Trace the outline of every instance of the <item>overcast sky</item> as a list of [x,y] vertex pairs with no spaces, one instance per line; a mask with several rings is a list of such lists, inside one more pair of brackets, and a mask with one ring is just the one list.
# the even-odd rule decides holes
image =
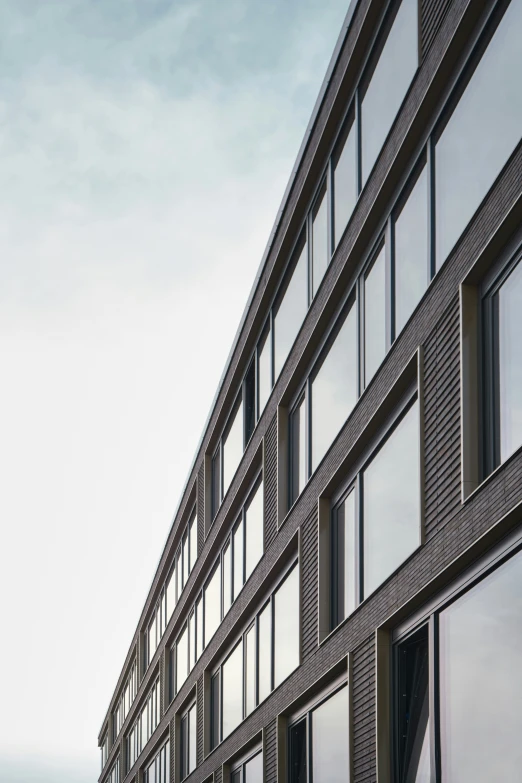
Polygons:
[[3,0],[0,4],[0,488],[0,591],[2,606],[0,745],[0,778],[8,783],[93,783],[99,775],[97,736],[155,570],[226,359],[348,5],[348,0]]

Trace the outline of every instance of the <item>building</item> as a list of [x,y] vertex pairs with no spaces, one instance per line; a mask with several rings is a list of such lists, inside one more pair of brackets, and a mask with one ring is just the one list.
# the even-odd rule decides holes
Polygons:
[[522,613],[522,0],[354,0],[349,10],[256,279],[151,588],[99,736],[102,755],[101,783],[256,782],[474,783],[522,779],[521,667]]

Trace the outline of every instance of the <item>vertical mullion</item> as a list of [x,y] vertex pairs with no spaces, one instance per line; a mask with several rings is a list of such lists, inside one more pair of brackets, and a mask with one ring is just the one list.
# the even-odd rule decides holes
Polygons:
[[363,274],[358,277],[356,284],[356,300],[355,304],[356,310],[356,332],[357,354],[358,358],[357,365],[357,394],[359,399],[364,389],[364,293]]
[[[312,427],[311,384],[311,378],[308,376],[305,389],[305,420],[306,462],[307,462],[305,472],[307,482],[312,474]],[[305,488],[303,487],[301,491]]]
[[428,649],[429,661],[429,703],[430,757],[431,779],[434,783],[440,781],[440,736],[439,727],[440,711],[439,688],[439,628],[438,615],[434,614],[430,617],[429,624],[429,645]]
[[327,201],[327,265],[328,267],[334,251],[334,213],[333,209],[334,203],[333,180],[333,166],[332,157],[330,157],[327,166],[326,185],[327,191],[326,195]]
[[355,143],[356,167],[356,193],[358,198],[362,189],[362,135],[361,120],[360,97],[360,91],[359,87],[356,91],[354,100],[355,106],[355,118],[354,118],[356,138]]
[[274,602],[274,598],[273,593],[270,597],[270,616],[271,638],[271,654],[270,677],[270,692],[272,692],[274,688],[275,676],[275,621]]
[[435,197],[435,146],[433,137],[428,138],[426,154],[428,198],[427,197],[428,209],[428,252],[427,275],[427,287],[436,273],[436,220]]
[[364,496],[363,498],[364,486],[363,473],[359,472],[354,489],[356,493],[355,500],[355,540],[356,560],[355,564],[356,582],[356,596],[357,604],[360,604],[364,598]]
[[311,712],[308,712],[306,716],[306,745],[307,773],[308,783],[313,783],[313,777],[312,764],[313,760],[312,755],[312,743],[313,739],[312,732],[313,731],[312,722]]
[[493,458],[493,465],[491,465],[491,471],[501,463],[501,438],[500,415],[500,369],[499,346],[499,295],[498,291],[491,300],[490,310],[491,318],[489,360],[489,366],[488,371],[490,375],[491,390],[490,401],[490,414],[492,433],[491,441],[492,447],[489,451]]
[[306,247],[307,263],[308,274],[307,277],[308,282],[307,309],[310,307],[313,296],[313,263],[312,240],[312,210],[310,210],[305,219],[305,233],[304,231]]

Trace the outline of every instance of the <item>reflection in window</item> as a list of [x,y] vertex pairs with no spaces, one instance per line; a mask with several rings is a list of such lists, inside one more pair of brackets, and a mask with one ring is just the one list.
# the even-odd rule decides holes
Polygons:
[[324,184],[321,188],[312,212],[311,238],[312,270],[312,298],[316,294],[325,272],[329,261],[328,242],[327,197],[326,194],[326,187]]
[[519,263],[497,292],[498,302],[494,308],[498,321],[498,327],[495,331],[498,335],[497,359],[498,375],[498,409],[496,416],[499,445],[497,449],[502,463],[522,445],[522,355],[520,347],[520,340],[522,333],[522,263]]
[[219,626],[221,619],[221,572],[220,561],[218,561],[211,576],[204,589],[204,646],[207,646]]
[[307,312],[308,304],[308,280],[307,253],[306,244],[303,244],[295,267],[292,272],[286,290],[274,316],[274,351],[275,379],[277,379],[285,362]]
[[311,388],[312,456],[312,472],[316,469],[322,458],[347,419],[357,400],[357,353],[356,308],[352,305],[327,352],[318,371],[312,381]]
[[386,275],[385,250],[383,246],[364,279],[364,367],[365,386],[369,383],[386,354]]
[[334,511],[332,523],[332,549],[333,567],[332,582],[333,586],[332,605],[332,627],[335,627],[354,611],[357,605],[358,597],[356,574],[357,552],[356,494],[353,488],[344,501],[340,503]]
[[300,651],[299,594],[299,569],[296,565],[274,595],[274,645],[275,649],[274,666],[274,687],[276,687],[299,665]]
[[244,444],[243,437],[243,404],[240,400],[232,414],[232,418],[227,430],[223,438],[223,463],[222,467],[223,475],[223,496],[225,495],[238,467],[242,457]]
[[352,214],[357,198],[357,169],[355,127],[353,123],[353,113],[351,113],[341,134],[333,159],[333,193],[334,215],[334,244],[337,245]]
[[260,752],[232,771],[231,779],[232,783],[263,783],[263,757],[262,752]]
[[436,261],[439,269],[521,138],[522,118],[522,95],[519,76],[522,71],[522,48],[520,44],[520,31],[522,27],[522,3],[511,2],[495,33],[437,143],[435,153],[436,201]]
[[428,190],[426,165],[425,165],[399,214],[395,217],[394,228],[395,249],[394,253],[395,275],[395,337],[399,334],[426,290],[428,279]]
[[196,721],[196,705],[195,702],[181,720],[180,731],[180,776],[181,780],[188,776],[196,767],[197,732]]
[[418,403],[414,403],[367,468],[363,473],[364,543],[364,596],[368,596],[409,556],[420,543],[420,476],[419,453],[419,416]]
[[222,666],[222,739],[225,739],[239,724],[243,718],[243,645],[241,640]]
[[294,503],[306,484],[307,470],[306,420],[306,404],[304,396],[291,414],[290,421],[290,506]]
[[405,641],[397,649],[398,665],[398,707],[397,724],[399,783],[430,783],[429,687],[428,626],[426,625]]
[[418,65],[418,37],[417,0],[402,0],[363,98],[361,108],[362,168],[363,184],[367,179],[402,103]]

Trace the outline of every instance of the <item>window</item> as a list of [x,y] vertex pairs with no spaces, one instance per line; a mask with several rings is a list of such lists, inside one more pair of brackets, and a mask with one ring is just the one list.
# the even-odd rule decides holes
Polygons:
[[213,570],[212,574],[205,587],[203,592],[204,608],[204,646],[207,646],[219,626],[221,619],[221,560],[218,560]]
[[401,105],[418,66],[418,35],[417,0],[402,0],[386,38],[377,49],[372,58],[374,65],[370,67],[370,78],[364,77],[367,83],[361,102],[361,154],[362,182],[366,182]]
[[522,71],[522,48],[520,44],[520,31],[522,27],[522,7],[520,2],[511,2],[466,86],[461,89],[461,97],[436,142],[435,155],[436,217],[436,265],[440,268],[521,138],[522,118],[522,96],[519,86],[518,74]]
[[106,783],[120,783],[120,764],[118,759],[113,766],[106,780]]
[[148,766],[144,772],[143,783],[170,783],[170,744],[168,740],[165,745],[160,750],[152,762]]
[[257,417],[259,417],[264,409],[270,395],[273,384],[272,375],[272,365],[271,334],[269,322],[263,332],[258,345],[257,350],[258,386],[258,406]]
[[243,401],[239,400],[232,413],[231,418],[226,431],[223,437],[222,458],[222,467],[223,495],[225,495],[240,462],[243,454],[244,443],[243,424]]
[[307,478],[307,453],[306,422],[307,418],[305,404],[305,397],[301,397],[296,406],[289,419],[290,425],[290,507],[295,502],[306,484]]
[[333,171],[334,235],[334,245],[337,246],[355,206],[358,194],[356,132],[354,121],[354,113],[352,108],[344,124],[334,153],[332,165]]
[[231,783],[263,783],[263,756],[262,751],[260,751],[246,761],[235,767],[233,769],[231,773]]
[[333,507],[331,526],[332,587],[331,604],[333,629],[349,615],[361,601],[369,595],[392,574],[420,544],[420,440],[418,403],[414,402],[406,411],[382,444]]
[[378,253],[370,268],[364,277],[364,374],[365,386],[369,383],[385,356],[387,348],[386,331],[386,274],[385,251],[384,245]]
[[176,644],[176,692],[178,692],[188,676],[189,671],[188,654],[188,634],[189,632],[187,624],[180,635]]
[[108,757],[109,745],[109,738],[107,733],[103,739],[101,745],[101,771],[107,762]]
[[146,744],[159,724],[161,716],[160,711],[160,683],[158,677],[148,694],[146,698],[143,706],[137,717],[127,738],[127,752],[128,770],[130,770],[137,760]]
[[296,253],[295,265],[288,270],[286,286],[280,295],[280,299],[275,311],[274,320],[274,356],[275,378],[278,378],[303,321],[308,309],[308,281],[307,248],[306,240],[302,239],[299,244]]
[[180,778],[182,780],[195,770],[196,766],[197,736],[197,722],[196,703],[193,703],[181,720],[180,727]]
[[314,297],[326,271],[330,256],[328,240],[328,212],[326,188],[326,183],[322,183],[316,201],[312,210],[310,231],[311,235],[311,261],[312,283],[312,298]]
[[485,447],[485,474],[489,473],[522,446],[522,357],[519,343],[522,332],[522,264],[518,254],[514,262],[502,271],[491,286],[485,289],[483,309],[485,360],[485,383],[484,396],[486,408]]
[[[519,666],[522,607],[522,553],[520,549],[520,532],[516,532],[517,539],[503,542],[495,553],[474,566],[456,585],[452,585],[418,616],[417,625],[406,624],[394,633],[394,650],[398,679],[394,706],[396,718],[395,754],[397,780],[401,783],[412,780],[453,781],[486,781],[498,779],[513,780],[518,779],[522,756],[520,741],[522,718],[519,707],[522,696],[522,679]],[[431,738],[436,744],[430,754]],[[435,659],[430,661],[431,650]]]
[[344,685],[301,718],[289,727],[288,745],[289,751],[289,783],[345,783],[348,779],[349,769],[348,746],[348,687]]
[[240,638],[231,652],[212,677],[211,692],[211,747],[213,748],[229,735],[252,710],[300,664],[300,630],[299,573],[298,564],[294,565]]
[[264,549],[264,535],[263,486],[260,482],[244,511],[245,543],[245,581],[247,581],[263,555]]
[[115,709],[113,712],[113,741],[115,741],[120,732],[131,706],[136,696],[137,690],[137,667],[135,659],[132,664],[119,698]]

